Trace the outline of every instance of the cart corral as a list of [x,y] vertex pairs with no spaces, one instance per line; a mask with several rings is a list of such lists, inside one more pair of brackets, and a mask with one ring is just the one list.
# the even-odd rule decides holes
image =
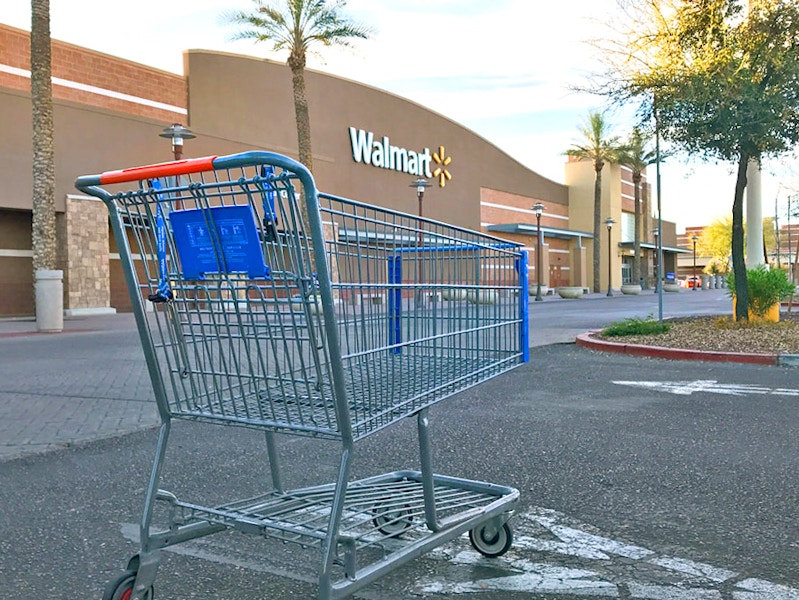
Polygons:
[[[508,521],[519,495],[512,487],[435,474],[427,418],[431,405],[521,364],[528,359],[527,258],[520,246],[484,234],[318,192],[309,171],[292,159],[263,151],[234,155],[186,160],[79,177],[77,188],[106,202],[119,249],[162,424],[141,521],[141,551],[129,560],[126,570],[107,586],[105,600],[152,599],[160,549],[229,528],[320,549],[318,598],[344,598],[396,567],[468,531],[475,549],[488,556],[502,555],[513,541]],[[273,488],[255,497],[212,506],[187,501],[159,488],[172,419],[194,420],[264,430]],[[359,440],[406,417],[416,417],[421,470],[401,469],[358,480],[349,477]],[[280,434],[308,436],[342,443],[337,480],[299,489],[290,489],[291,465],[280,465],[276,436]],[[166,503],[170,522],[153,524],[155,502]]]

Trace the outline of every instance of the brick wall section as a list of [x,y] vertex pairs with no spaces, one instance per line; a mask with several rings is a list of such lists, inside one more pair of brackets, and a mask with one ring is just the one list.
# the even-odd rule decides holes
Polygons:
[[67,209],[65,215],[65,237],[64,241],[66,262],[64,271],[68,278],[65,282],[65,308],[107,308],[110,304],[110,286],[108,210],[101,201],[76,198],[67,198]]
[[[522,223],[536,225],[536,218],[531,209],[540,199],[484,188],[481,191],[481,203],[490,203],[524,210],[525,212],[481,204],[481,222],[493,224]],[[554,287],[569,284],[569,244],[567,240],[546,237],[542,255],[548,259],[548,267],[549,273],[542,278],[542,282],[547,282]],[[535,274],[536,263],[535,254],[538,239],[535,235],[501,234],[494,232],[487,232],[492,235],[497,235],[510,241],[519,243],[528,249],[529,280],[530,286],[537,282]],[[553,227],[561,229],[568,229],[568,219],[559,219],[552,215],[568,217],[568,206],[541,200],[545,208],[541,220],[542,227]]]
[[[187,82],[183,76],[162,71],[59,41],[52,40],[52,73],[54,77],[181,108],[187,108]],[[128,114],[170,122],[185,120],[185,116],[175,112],[143,105],[54,84],[53,93],[55,99],[62,99]],[[0,63],[26,71],[30,71],[30,47],[29,32],[0,24]],[[25,91],[30,91],[30,78],[0,72],[0,86]]]
[[[532,209],[539,199],[507,193],[502,191],[483,188],[481,192],[481,202],[507,206],[513,208],[522,209],[529,212],[522,212],[489,206],[481,205],[481,221],[485,223],[497,224],[510,223],[523,223],[536,224],[536,219]],[[545,207],[541,222],[542,227],[546,226],[555,227],[563,229],[568,228],[568,220],[554,218],[548,215],[555,215],[568,217],[568,206],[540,200]]]

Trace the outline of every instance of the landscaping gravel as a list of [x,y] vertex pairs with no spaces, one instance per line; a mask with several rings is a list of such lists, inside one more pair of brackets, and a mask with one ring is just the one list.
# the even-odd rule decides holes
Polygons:
[[751,322],[744,324],[733,322],[729,316],[679,318],[668,320],[671,325],[669,332],[655,335],[612,337],[597,335],[599,339],[620,343],[709,351],[756,353],[774,354],[778,353],[799,354],[799,314],[794,306],[794,312],[781,312],[779,322]]

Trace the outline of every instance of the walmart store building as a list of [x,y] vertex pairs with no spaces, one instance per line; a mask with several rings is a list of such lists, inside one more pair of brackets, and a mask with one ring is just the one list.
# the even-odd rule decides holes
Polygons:
[[[68,315],[130,310],[117,249],[108,228],[107,210],[99,200],[82,196],[73,188],[76,176],[171,160],[171,143],[158,135],[175,122],[188,126],[198,137],[186,142],[184,157],[216,155],[259,149],[298,156],[290,71],[283,63],[231,54],[198,50],[185,51],[183,77],[54,40],[52,50],[56,167],[56,202],[60,269],[64,271],[64,306]],[[521,242],[530,254],[530,283],[536,283],[536,219],[531,207],[539,201],[546,207],[540,224],[544,237],[541,280],[551,288],[566,285],[589,286],[592,277],[590,264],[594,172],[590,163],[566,163],[564,185],[540,176],[471,131],[435,112],[379,89],[309,70],[306,82],[312,128],[315,180],[322,191],[414,214],[418,211],[416,192],[409,185],[419,175],[431,179],[424,201],[424,216]],[[29,32],[0,24],[0,112],[2,116],[0,210],[0,316],[29,315],[34,311],[31,238],[32,172]],[[611,232],[611,286],[620,287],[629,259],[633,189],[627,169],[610,164],[604,174],[603,213],[622,225]],[[664,230],[664,245],[675,244],[674,224]],[[651,229],[648,217],[644,226],[645,239]],[[607,273],[603,273],[603,287],[608,286]],[[600,264],[607,265],[607,248]]]

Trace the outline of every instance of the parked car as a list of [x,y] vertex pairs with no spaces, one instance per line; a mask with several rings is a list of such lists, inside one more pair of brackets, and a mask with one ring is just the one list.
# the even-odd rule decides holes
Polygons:
[[684,287],[689,288],[701,287],[701,277],[697,276],[690,276],[685,279]]

